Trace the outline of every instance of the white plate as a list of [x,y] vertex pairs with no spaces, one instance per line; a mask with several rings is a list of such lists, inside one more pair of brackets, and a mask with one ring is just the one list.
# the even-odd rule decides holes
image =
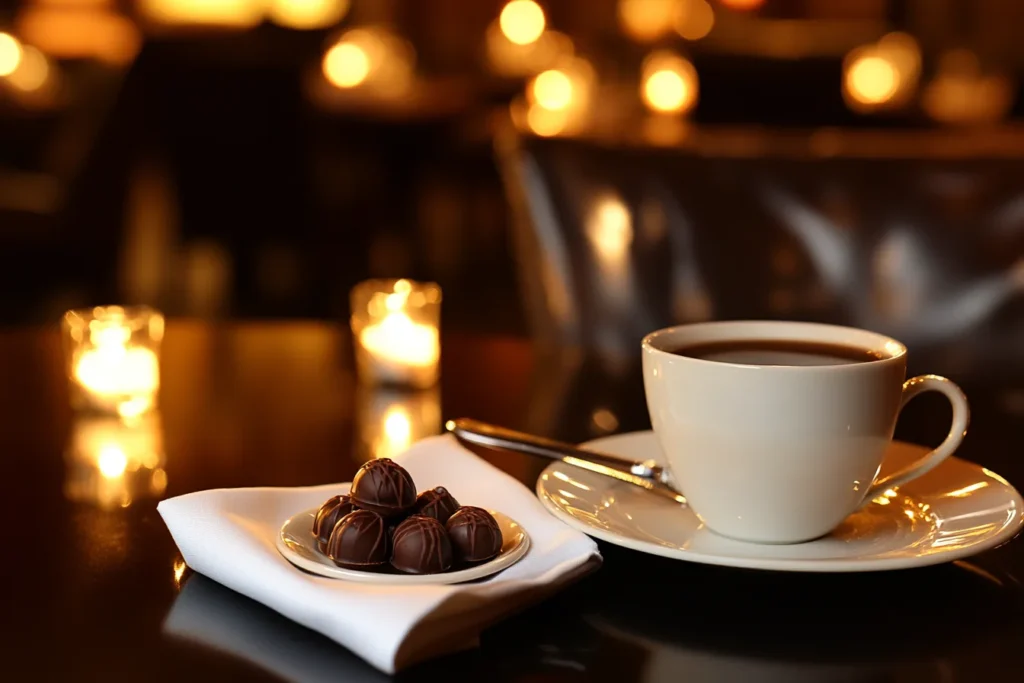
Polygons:
[[[981,552],[1008,541],[1021,529],[1024,501],[1012,485],[995,473],[967,461],[951,457],[928,474],[868,503],[828,536],[805,543],[789,545],[759,545],[727,539],[710,532],[690,509],[653,495],[635,486],[560,462],[553,463],[544,470],[535,488],[541,501],[557,518],[595,538],[650,554],[700,563],[756,569],[815,572],[849,572],[890,570],[948,562]],[[589,443],[593,448],[638,461],[651,458],[664,462],[653,431],[616,435]],[[920,458],[927,448],[893,441],[883,467],[883,473]]]
[[276,544],[279,551],[289,562],[302,569],[322,576],[354,582],[393,585],[441,585],[461,583],[492,575],[513,565],[528,552],[530,544],[529,536],[519,524],[500,512],[490,511],[502,530],[503,544],[500,554],[490,561],[463,569],[436,574],[419,575],[385,572],[376,572],[348,569],[337,566],[319,550],[312,534],[312,525],[317,510],[313,509],[295,515],[287,520],[281,528]]

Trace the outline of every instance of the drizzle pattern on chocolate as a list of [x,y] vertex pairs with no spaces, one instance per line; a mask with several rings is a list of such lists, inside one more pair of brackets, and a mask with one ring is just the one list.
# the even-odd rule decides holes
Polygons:
[[448,520],[446,528],[456,555],[463,562],[478,562],[490,559],[500,553],[503,542],[501,530],[493,516],[487,511],[479,507],[463,506]]
[[412,507],[416,500],[415,486],[410,474],[398,464],[389,459],[384,458],[369,461],[359,470],[354,478],[351,490],[351,496],[358,506],[367,508],[386,515],[399,513]]
[[318,546],[322,552],[326,552],[326,546],[335,527],[340,520],[356,508],[348,495],[339,495],[331,498],[319,508],[314,518],[312,533],[317,540]]
[[443,525],[432,517],[414,515],[403,521],[395,530],[393,538],[392,566],[401,571],[420,574],[435,573],[446,571],[452,564],[452,547]]
[[458,502],[442,485],[419,493],[414,507],[413,514],[433,517],[443,524],[461,507]]
[[385,522],[381,516],[369,510],[356,510],[343,517],[331,533],[326,553],[330,559],[340,566],[355,567],[374,566],[384,564],[388,561],[388,540]]

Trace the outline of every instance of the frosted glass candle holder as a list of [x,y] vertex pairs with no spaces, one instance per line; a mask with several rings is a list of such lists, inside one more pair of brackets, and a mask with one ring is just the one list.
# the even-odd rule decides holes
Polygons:
[[422,283],[404,279],[392,280],[372,280],[359,283],[351,292],[351,324],[354,340],[357,371],[362,380],[369,383],[424,388],[432,386],[438,381],[440,354],[440,320],[441,288],[433,283]]
[[160,385],[160,349],[164,331],[164,317],[158,311],[145,307],[107,306],[68,311],[63,318],[62,329],[67,374],[69,379],[72,405],[75,409],[130,418],[141,416],[156,408]]

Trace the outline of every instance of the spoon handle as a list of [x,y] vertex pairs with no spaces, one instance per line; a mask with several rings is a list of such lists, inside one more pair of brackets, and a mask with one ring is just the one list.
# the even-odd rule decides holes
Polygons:
[[655,480],[660,480],[661,468],[651,463],[637,462],[598,452],[557,441],[516,431],[466,418],[461,418],[447,422],[446,427],[458,440],[481,446],[515,451],[556,460],[571,458],[610,468],[644,478]]

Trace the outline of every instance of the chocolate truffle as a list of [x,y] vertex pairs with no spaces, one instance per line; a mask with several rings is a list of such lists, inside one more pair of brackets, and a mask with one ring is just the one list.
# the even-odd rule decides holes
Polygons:
[[316,540],[321,551],[326,553],[326,546],[333,530],[337,523],[348,514],[356,509],[348,495],[339,495],[331,498],[320,507],[315,516],[313,524],[312,533]]
[[341,519],[334,528],[328,541],[326,553],[331,560],[339,566],[354,569],[368,569],[385,564],[388,560],[388,537],[385,523],[382,517],[376,513],[368,510],[355,510]]
[[395,530],[393,538],[393,547],[391,563],[394,568],[403,572],[415,574],[430,574],[444,572],[452,566],[452,547],[443,524],[432,517],[413,515],[404,520]]
[[448,519],[446,528],[457,559],[462,562],[474,563],[490,559],[499,553],[503,544],[502,533],[495,518],[487,511],[479,507],[463,506]]
[[432,517],[444,524],[453,513],[458,510],[460,506],[457,500],[443,487],[439,486],[435,488],[424,491],[417,497],[412,514]]
[[376,512],[386,518],[390,518],[400,516],[410,510],[416,501],[416,491],[414,483],[408,472],[398,464],[387,458],[370,460],[356,473],[349,494],[358,507]]

